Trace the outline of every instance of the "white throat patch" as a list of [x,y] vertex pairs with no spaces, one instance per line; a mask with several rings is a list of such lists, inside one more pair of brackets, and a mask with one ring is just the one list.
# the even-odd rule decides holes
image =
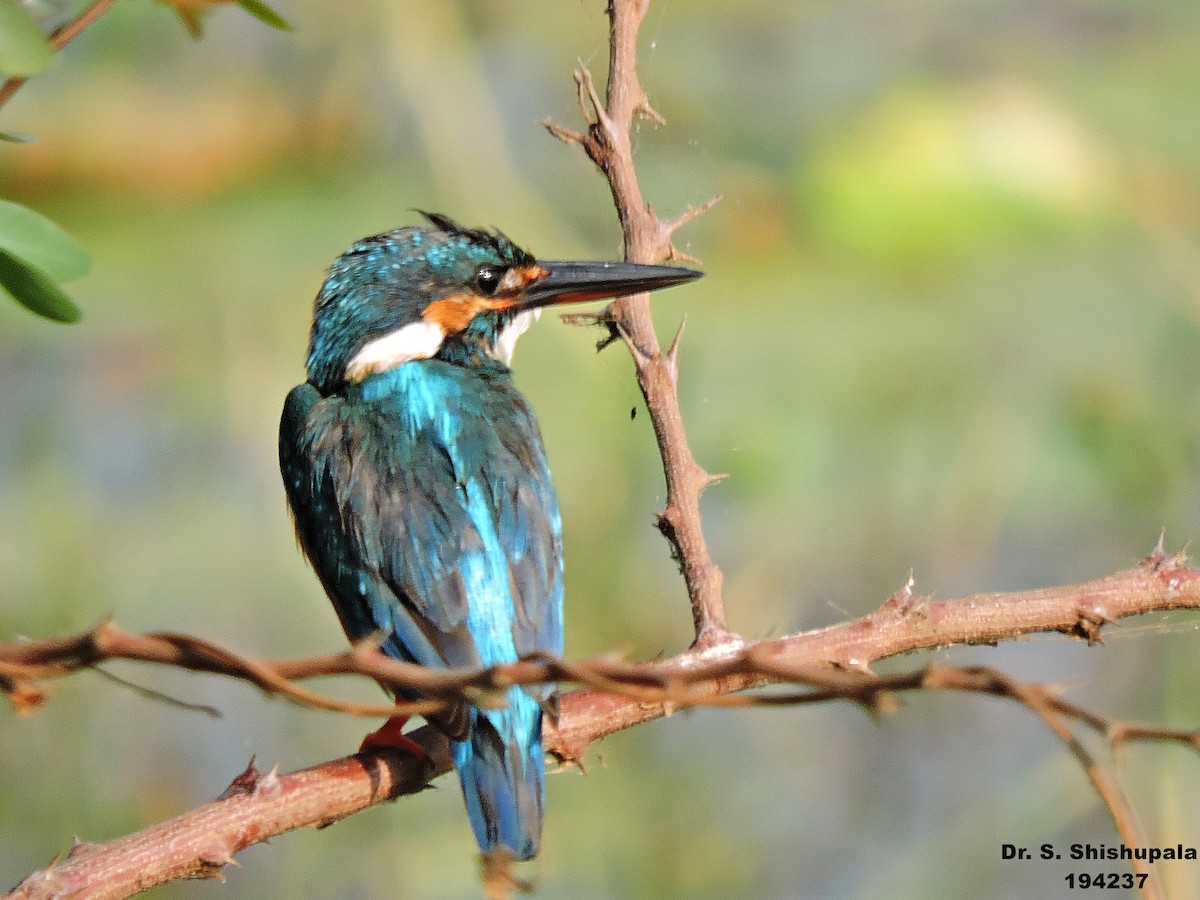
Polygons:
[[492,356],[506,365],[510,365],[518,338],[525,333],[540,316],[542,310],[537,308],[518,313],[499,335],[494,346]]
[[431,358],[438,352],[445,338],[442,328],[437,323],[421,319],[373,340],[364,345],[346,366],[345,379],[350,382],[358,382],[373,374],[390,370],[404,363],[414,360]]

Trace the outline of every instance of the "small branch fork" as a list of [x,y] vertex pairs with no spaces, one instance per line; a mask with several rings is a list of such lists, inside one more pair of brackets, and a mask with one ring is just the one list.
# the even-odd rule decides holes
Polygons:
[[[598,315],[568,317],[569,322],[606,324],[610,336],[600,346],[621,337],[635,360],[637,382],[643,394],[664,466],[668,502],[656,518],[657,527],[667,539],[683,575],[691,603],[697,647],[722,644],[734,639],[726,624],[722,593],[722,573],[709,554],[701,523],[699,499],[706,488],[725,476],[709,474],[695,459],[689,447],[677,394],[679,349],[683,325],[664,354],[650,316],[648,294],[618,299]],[[608,10],[610,21],[610,64],[605,103],[600,98],[588,69],[581,64],[575,75],[580,111],[588,127],[582,133],[548,121],[542,123],[552,135],[569,144],[579,144],[608,181],[623,231],[626,260],[649,264],[684,258],[671,241],[675,231],[713,206],[718,197],[671,220],[661,221],[641,193],[634,166],[631,134],[635,119],[645,119],[662,126],[666,122],[651,106],[637,76],[637,34],[649,0],[611,0]]]
[[[914,595],[911,580],[870,615],[825,629],[747,645],[737,640],[692,649],[664,662],[634,665],[605,658],[573,663],[554,659],[534,659],[488,669],[434,671],[393,661],[365,643],[345,653],[274,662],[241,656],[197,638],[175,634],[129,635],[107,622],[86,633],[63,638],[0,644],[0,687],[19,710],[29,712],[48,698],[43,683],[115,658],[157,663],[236,677],[304,705],[362,715],[390,715],[395,709],[335,700],[294,684],[300,678],[350,673],[436,697],[407,711],[419,713],[456,698],[484,704],[512,684],[554,681],[585,685],[563,696],[558,723],[546,722],[546,749],[563,763],[582,766],[585,748],[604,735],[693,706],[794,704],[850,700],[875,713],[893,709],[897,693],[918,690],[947,690],[1005,697],[1024,704],[1039,715],[1072,752],[1110,812],[1125,844],[1143,845],[1128,804],[1114,777],[1085,747],[1074,730],[1081,727],[1101,735],[1114,749],[1133,741],[1174,742],[1200,750],[1200,732],[1110,720],[1064,699],[1045,686],[1022,683],[990,668],[930,665],[909,672],[878,677],[870,671],[871,663],[896,654],[957,643],[984,643],[1036,632],[1056,632],[1097,644],[1103,627],[1125,617],[1158,610],[1200,609],[1200,569],[1188,566],[1182,552],[1166,555],[1160,545],[1137,567],[1085,583],[1018,593],[974,595],[944,602]],[[297,827],[320,827],[374,804],[416,791],[451,767],[446,740],[428,725],[410,734],[428,753],[425,759],[383,751],[360,754],[285,775],[259,772],[252,763],[217,800],[135,834],[101,844],[78,842],[65,857],[24,879],[10,896],[42,899],[86,889],[89,897],[122,897],[180,877],[216,877],[242,848]],[[787,683],[797,689],[734,695],[737,691]],[[1147,879],[1144,896],[1154,897],[1154,879]]]

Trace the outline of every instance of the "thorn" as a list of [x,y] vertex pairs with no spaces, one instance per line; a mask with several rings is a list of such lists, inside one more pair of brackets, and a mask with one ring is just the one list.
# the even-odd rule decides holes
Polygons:
[[[638,368],[642,369],[649,365],[650,359],[634,342],[629,334],[621,323],[614,320],[611,326],[617,333],[624,342],[632,355]],[[598,345],[598,350],[604,348]],[[611,342],[610,339],[604,346]]]
[[261,777],[261,773],[256,769],[255,762],[256,757],[252,755],[244,771],[235,777],[226,789],[218,796],[217,801],[223,801],[240,794],[250,794],[254,792]]
[[278,764],[275,764],[266,775],[260,777],[253,787],[252,793],[257,797],[269,797],[279,795],[282,791],[282,783],[280,780],[278,772]]
[[684,332],[687,320],[686,312],[682,318],[677,331],[669,347],[665,356],[665,362],[673,383],[678,384],[678,353],[681,339]]
[[548,119],[543,119],[538,122],[554,137],[566,145],[581,144],[585,141],[585,135],[580,132],[558,124]]
[[721,200],[722,196],[718,195],[695,207],[690,206],[686,208],[684,212],[674,219],[658,222],[658,238],[660,245],[666,245],[666,260],[678,260],[698,265],[702,262],[697,258],[678,249],[673,242],[672,237],[675,231],[694,219],[705,213]]
[[882,608],[893,608],[902,613],[910,610],[913,604],[913,590],[915,583],[914,571],[911,567],[909,572],[901,587],[890,595],[887,601],[885,601]]
[[667,125],[666,119],[656,110],[652,107],[644,93],[643,93],[641,101],[635,110],[635,114],[652,122],[655,126],[662,127]]
[[724,481],[730,477],[729,473],[706,473],[705,488],[712,486]]
[[1155,545],[1147,557],[1142,560],[1141,566],[1156,572],[1166,559],[1165,546],[1165,528],[1160,530],[1158,538]]
[[577,89],[577,100],[582,118],[590,126],[597,121],[587,107],[588,94],[585,85],[585,79],[590,83],[590,75],[580,57],[576,57],[579,66],[573,74]]
[[716,195],[696,206],[689,206],[675,219],[659,223],[663,238],[669,239],[674,232],[686,224],[707,212],[723,199],[722,195]]
[[[1140,562],[1139,567],[1148,569],[1157,574],[1169,574],[1174,570],[1185,566],[1188,559],[1187,552],[1191,542],[1186,542],[1178,551],[1168,556],[1164,550],[1165,528],[1160,534],[1155,546],[1147,557]],[[1178,585],[1171,585],[1172,589]]]
[[673,243],[668,242],[666,254],[666,259],[669,261],[673,260],[687,263],[695,265],[701,265],[702,261],[698,258],[692,255],[679,250]]
[[585,110],[585,119],[591,124],[599,124],[607,131],[611,131],[611,123],[606,110],[596,91],[590,70],[579,59],[580,67],[576,70],[575,77],[580,89],[581,105],[582,109],[582,92],[586,90],[587,97],[595,114],[594,119],[587,115]]
[[[1176,596],[1183,583],[1194,579],[1194,573],[1187,569],[1189,543],[1185,543],[1180,549],[1170,556],[1163,556],[1152,563],[1152,572],[1163,580],[1170,596]],[[1146,562],[1152,562],[1149,558]]]

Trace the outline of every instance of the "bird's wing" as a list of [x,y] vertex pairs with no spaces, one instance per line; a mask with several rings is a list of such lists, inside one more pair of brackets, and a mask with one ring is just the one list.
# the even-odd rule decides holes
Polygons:
[[561,533],[557,508],[533,415],[516,390],[481,402],[486,406],[461,416],[439,404],[429,405],[426,417],[347,402],[336,396],[322,398],[312,386],[302,385],[290,392],[279,431],[281,467],[299,538],[352,639],[383,630],[386,651],[426,665],[486,665],[536,651],[561,653]]

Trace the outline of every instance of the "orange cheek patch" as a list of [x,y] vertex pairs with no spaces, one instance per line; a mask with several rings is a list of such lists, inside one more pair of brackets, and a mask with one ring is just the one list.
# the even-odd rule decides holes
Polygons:
[[443,298],[432,303],[422,312],[422,318],[440,325],[446,335],[457,334],[466,329],[473,318],[488,305],[486,299],[475,294],[460,294]]

